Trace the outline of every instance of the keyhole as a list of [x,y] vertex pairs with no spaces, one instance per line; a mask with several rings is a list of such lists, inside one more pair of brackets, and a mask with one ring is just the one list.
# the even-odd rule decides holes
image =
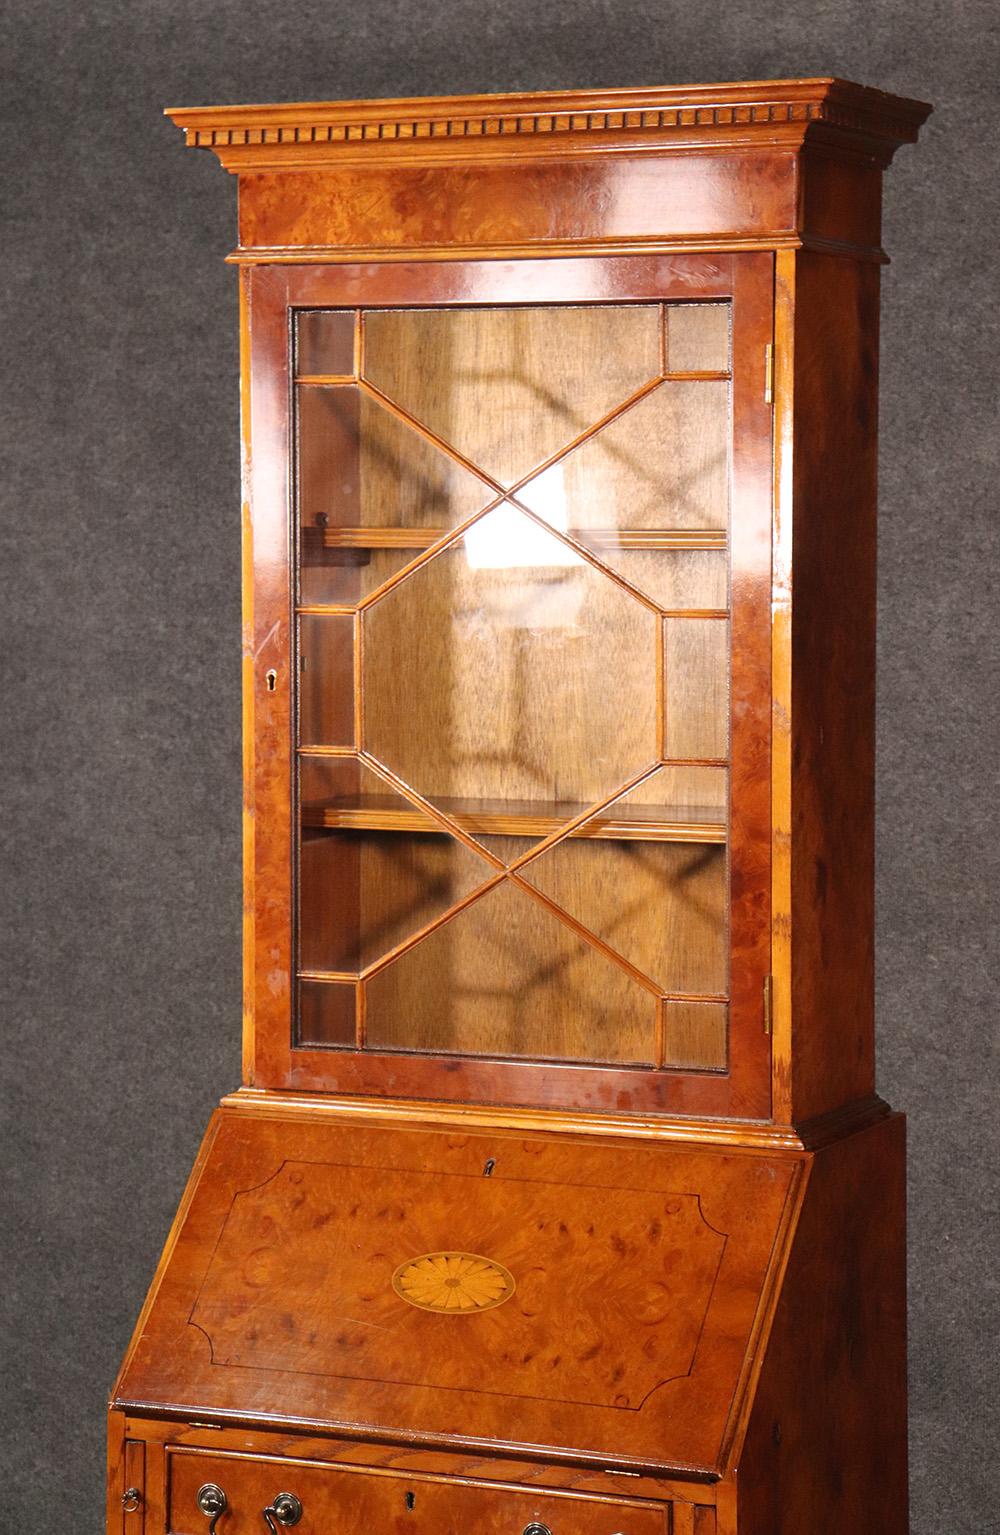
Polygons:
[[407,1491],[405,1495],[405,1506],[408,1511],[413,1511],[415,1504],[415,1494],[411,1491]]
[[491,1158],[486,1161],[483,1170],[483,1176],[487,1178],[492,1176],[496,1164],[495,1159]]
[[266,674],[266,684],[269,692],[274,692],[276,688],[277,678],[277,672],[273,669],[269,669]]

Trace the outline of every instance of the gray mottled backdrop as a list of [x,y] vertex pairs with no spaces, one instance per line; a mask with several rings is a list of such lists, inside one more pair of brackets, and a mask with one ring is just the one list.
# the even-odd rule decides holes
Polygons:
[[655,83],[835,73],[937,103],[923,143],[901,152],[887,179],[883,354],[878,893],[880,1091],[910,1114],[913,1528],[915,1535],[986,1535],[994,1513],[996,1193],[990,1182],[997,1084],[995,989],[988,986],[997,902],[996,334],[996,10],[989,0],[740,0],[695,6],[672,0],[574,0],[556,10],[531,0],[348,3],[163,0],[7,0],[2,48],[3,393],[2,872],[0,879],[5,1117],[2,1416],[5,1442],[0,1524],[18,1535],[100,1531],[104,1401],[213,1103],[239,1079],[240,835],[237,357],[235,273],[221,262],[234,240],[234,186],[210,156],[188,153],[159,111],[168,104]]

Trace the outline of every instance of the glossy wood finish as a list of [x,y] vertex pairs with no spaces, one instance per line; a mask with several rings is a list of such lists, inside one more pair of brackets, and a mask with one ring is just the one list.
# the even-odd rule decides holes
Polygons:
[[[874,1091],[874,823],[878,269],[809,252],[796,261],[789,319],[793,370],[792,482],[793,486],[791,676],[791,896],[793,916],[791,970],[781,981],[791,991],[791,1101],[796,1117],[807,1118]],[[808,1021],[817,1017],[836,1019],[836,1043],[821,1036]]]
[[[250,405],[255,467],[262,463],[266,482],[252,484],[255,625],[267,651],[254,657],[254,710],[275,725],[258,733],[254,797],[254,953],[268,958],[256,981],[250,1085],[568,1106],[639,1112],[652,1109],[767,1117],[770,1048],[762,1026],[763,977],[767,973],[769,860],[767,787],[770,414],[761,390],[764,348],[771,333],[772,267],[767,257],[743,256],[709,261],[678,257],[611,262],[486,263],[258,271],[249,274],[252,353]],[[730,838],[731,964],[728,1072],[649,1071],[660,1054],[652,1015],[624,1055],[638,1064],[629,1070],[551,1063],[547,1065],[378,1051],[377,1045],[398,1042],[376,1034],[364,1055],[292,1047],[292,848],[288,818],[291,646],[287,533],[289,484],[287,309],[434,303],[458,307],[518,298],[534,302],[669,300],[694,296],[733,303],[732,636],[732,821]],[[476,1050],[501,1053],[502,1035],[493,1027],[482,1031]],[[572,1035],[555,1027],[552,1055],[575,1055]],[[641,989],[632,1003],[626,975],[618,1007],[628,1013],[643,1005]],[[382,981],[377,999],[384,1010],[396,1005]],[[423,1033],[425,1046],[448,1042]],[[278,674],[273,693],[266,682],[270,670]],[[719,1061],[714,1044],[705,1062]]]
[[[166,1405],[187,1418],[265,1423],[267,1419],[401,1442],[475,1445],[572,1461],[718,1473],[745,1404],[754,1343],[766,1321],[799,1203],[804,1154],[700,1150],[481,1131],[461,1135],[286,1118],[253,1119],[222,1111],[209,1132],[204,1168],[192,1187],[186,1217],[116,1391],[115,1406],[133,1411]],[[503,1304],[481,1312],[435,1315],[401,1300],[391,1281],[400,1265],[428,1254],[459,1251],[500,1263],[517,1287]]]
[[544,246],[553,253],[704,246],[717,249],[834,246],[878,257],[881,170],[899,144],[913,141],[930,108],[839,80],[827,78],[622,91],[550,93],[426,100],[172,109],[170,115],[194,146],[211,148],[240,179],[240,261],[326,261],[372,255],[395,260],[416,249],[426,255],[529,254]]
[[838,1527],[858,1535],[904,1535],[908,1529],[907,1480],[905,1189],[905,1125],[901,1116],[895,1117],[817,1153],[750,1419],[738,1477],[739,1531],[759,1535],[789,1535],[828,1528],[833,1509]]
[[373,1469],[334,1469],[316,1464],[232,1454],[214,1455],[193,1449],[171,1448],[167,1454],[166,1481],[169,1490],[166,1529],[170,1535],[203,1535],[204,1519],[197,1506],[198,1488],[209,1480],[225,1488],[232,1507],[225,1526],[230,1535],[257,1535],[262,1526],[261,1512],[282,1490],[292,1493],[301,1503],[300,1535],[367,1535],[371,1530],[386,1535],[509,1535],[537,1522],[558,1535],[668,1535],[670,1512],[668,1505],[540,1491],[510,1485],[500,1488],[479,1482],[414,1475],[403,1477]]
[[[928,115],[925,105],[827,79],[668,89],[174,111],[174,120],[239,176],[244,479],[245,1085],[213,1117],[113,1395],[109,1420],[108,1532],[198,1535],[208,1524],[192,1507],[201,1480],[222,1480],[233,1502],[219,1535],[262,1529],[264,1500],[297,1487],[308,1509],[299,1528],[508,1532],[539,1519],[553,1531],[679,1535],[902,1535],[905,1530],[904,1128],[872,1092],[872,742],[877,315],[882,169]],[[595,443],[578,445],[578,481],[609,506],[626,487],[636,512],[581,513],[570,534],[664,629],[658,666],[674,707],[656,722],[661,751],[725,754],[724,711],[678,689],[673,658],[731,643],[731,783],[723,787],[689,758],[588,813],[583,789],[546,801],[437,782],[424,802],[385,770],[351,757],[365,726],[360,706],[333,720],[318,689],[303,794],[303,865],[316,880],[317,849],[347,839],[311,956],[305,1047],[292,1049],[293,871],[292,309],[680,303],[733,304],[731,534],[707,502],[693,518],[661,517]],[[400,939],[395,897],[436,921],[435,886],[473,899],[456,866],[481,838],[492,899],[512,870],[549,918],[553,901],[592,925],[593,952],[621,945],[621,976],[653,1018],[621,996],[611,1064],[516,1061],[372,1046],[382,1024],[354,1003],[363,982],[321,964],[351,921],[376,948],[369,974],[391,976],[379,945]],[[444,540],[494,476],[441,446],[362,374],[354,318],[300,334],[297,385],[328,418],[301,506],[312,584],[301,593],[307,626],[344,612],[343,690],[365,678],[360,605]],[[706,1002],[648,981],[672,939],[669,925],[636,924],[598,881],[601,854],[718,859],[728,839],[732,909],[729,990]],[[314,516],[366,412],[373,446],[423,465],[424,501],[374,475],[347,485],[326,528]],[[677,337],[659,369],[702,376],[674,388],[726,390],[724,356],[705,374]],[[440,1278],[443,1312],[412,1303],[414,1265]],[[680,949],[708,988],[711,954],[689,926]],[[551,1036],[572,1042],[579,1023],[565,995],[552,1007]],[[481,1047],[498,1023],[468,1014],[467,1043]],[[522,861],[569,816],[574,836]],[[440,1010],[430,984],[422,1031],[433,1038]],[[677,555],[670,576],[654,589],[651,562]],[[654,378],[632,416],[655,407]]]
[[470,1480],[499,1488],[511,1485],[561,1491],[615,1500],[640,1499],[648,1503],[672,1502],[713,1511],[719,1485],[710,1479],[684,1478],[616,1471],[610,1468],[575,1466],[549,1461],[489,1456],[466,1450],[444,1450],[276,1429],[265,1431],[201,1421],[195,1423],[116,1413],[112,1425],[116,1445],[127,1437],[147,1445],[147,1501],[154,1521],[163,1505],[164,1447],[178,1446],[218,1453],[232,1452],[272,1457],[292,1465],[301,1460],[348,1468],[354,1467],[389,1473],[400,1478],[416,1475]]

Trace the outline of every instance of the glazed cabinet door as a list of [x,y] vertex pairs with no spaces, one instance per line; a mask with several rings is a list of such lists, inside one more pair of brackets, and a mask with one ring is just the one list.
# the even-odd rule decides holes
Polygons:
[[629,1110],[767,1114],[769,1059],[762,1014],[769,917],[770,412],[765,395],[765,350],[771,334],[771,258],[750,256],[260,270],[247,278],[250,544],[255,567],[248,669],[254,757],[250,772],[252,1080],[259,1084]]

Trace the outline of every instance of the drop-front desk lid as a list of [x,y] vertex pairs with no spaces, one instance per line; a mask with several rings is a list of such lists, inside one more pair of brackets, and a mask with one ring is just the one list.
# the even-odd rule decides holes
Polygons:
[[719,1470],[748,1398],[753,1366],[793,1223],[804,1160],[793,1152],[740,1150],[562,1135],[388,1125],[334,1117],[257,1117],[224,1109],[216,1115],[114,1396],[115,1405],[140,1412],[384,1437],[398,1442],[459,1445],[711,1475]]

